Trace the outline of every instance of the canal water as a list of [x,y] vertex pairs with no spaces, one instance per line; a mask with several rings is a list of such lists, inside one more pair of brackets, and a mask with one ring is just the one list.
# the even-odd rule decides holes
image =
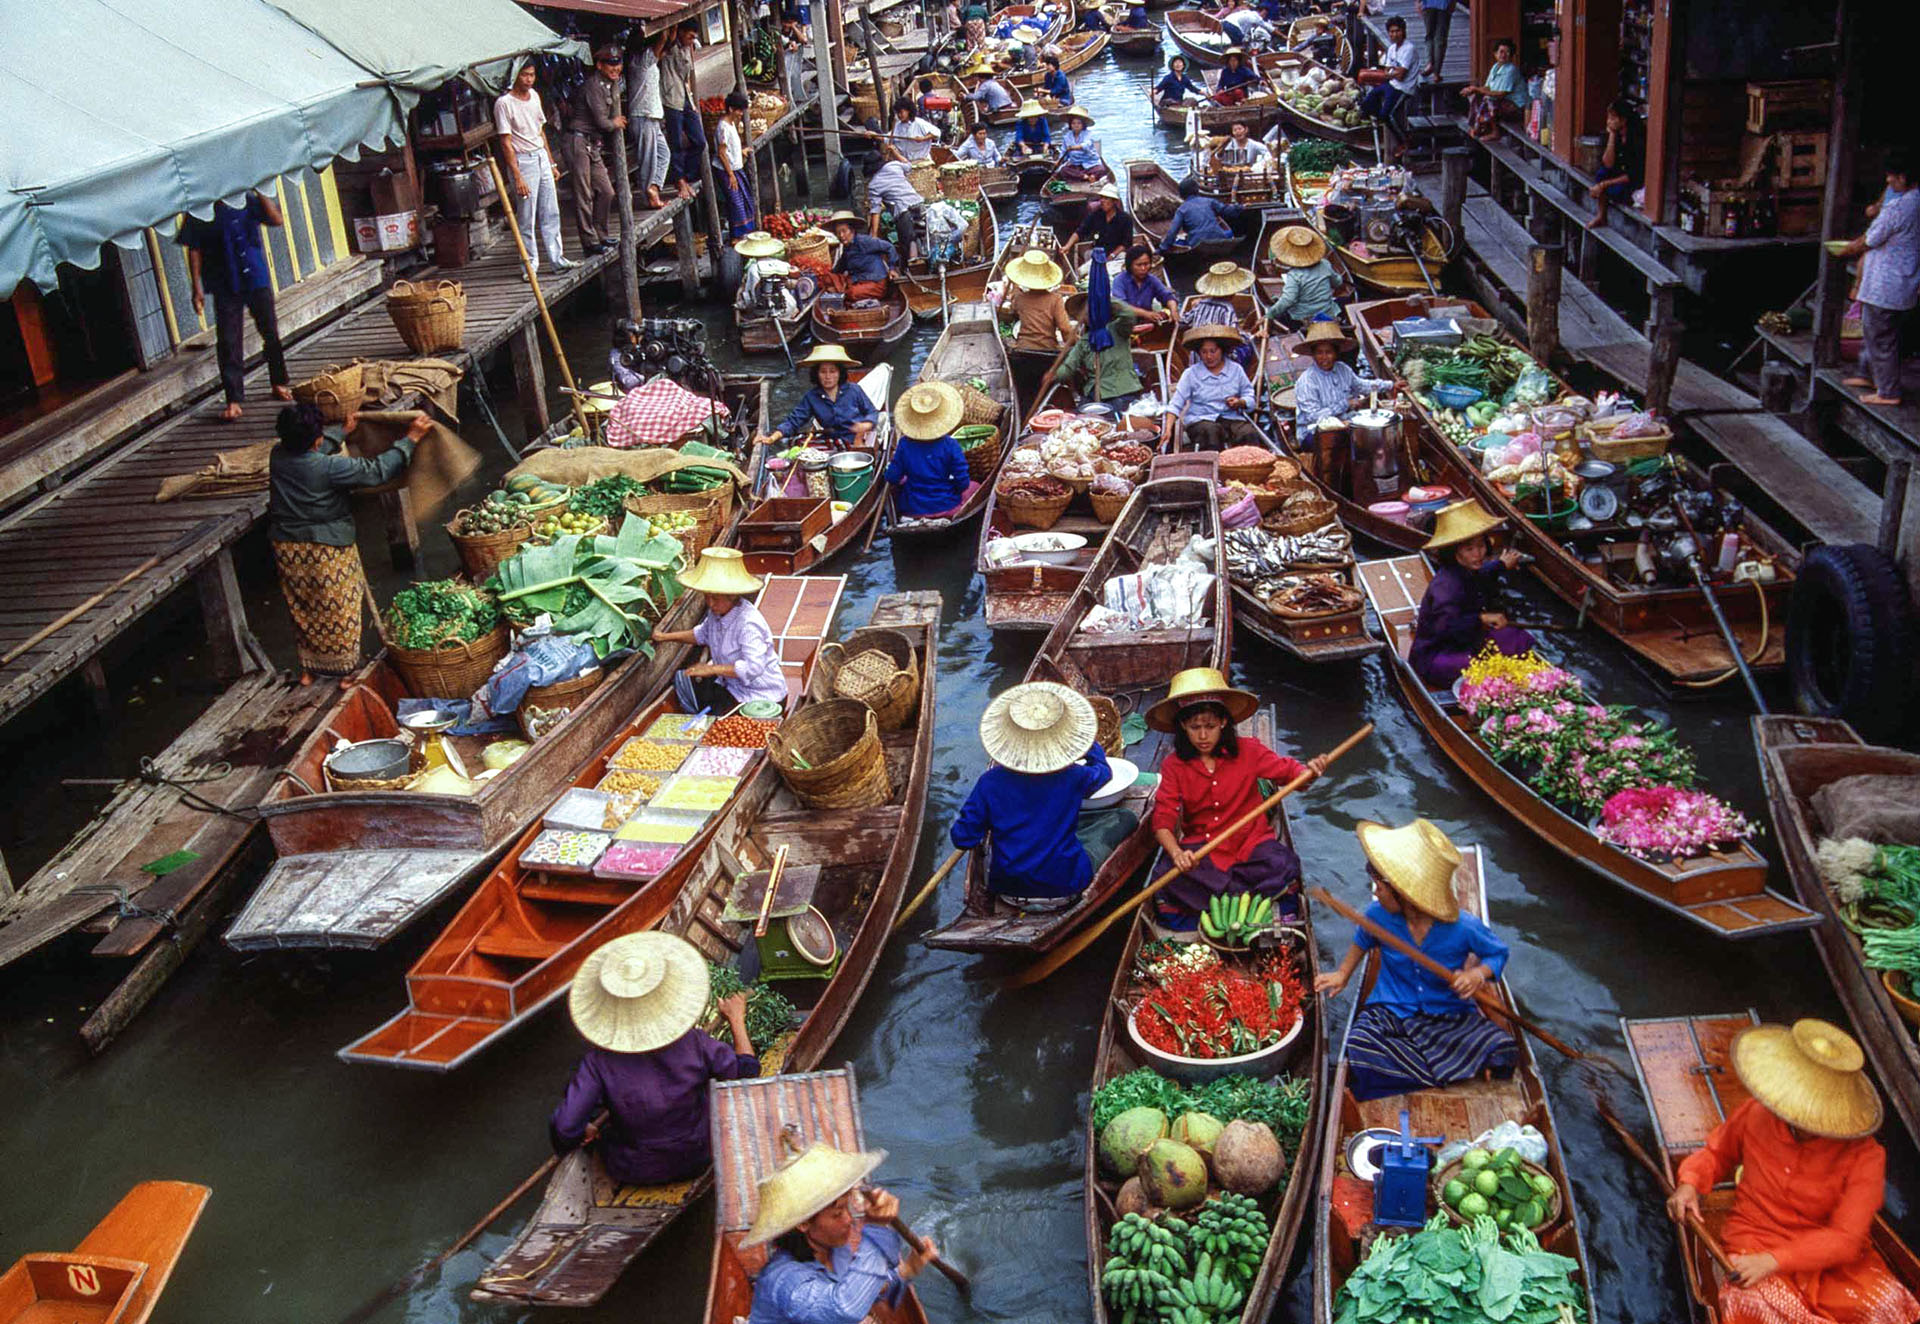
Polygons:
[[[545,1120],[582,1045],[558,1007],[455,1076],[342,1065],[333,1052],[403,1005],[402,976],[429,936],[430,922],[379,954],[240,956],[208,941],[110,1053],[88,1060],[74,1032],[107,983],[85,954],[42,957],[0,975],[0,1092],[10,1112],[0,1148],[0,1250],[67,1248],[137,1179],[167,1177],[207,1182],[215,1194],[155,1319],[325,1324],[444,1248],[546,1157]],[[1044,984],[1002,993],[973,958],[927,950],[914,938],[958,909],[952,883],[889,949],[830,1061],[856,1067],[868,1137],[892,1155],[880,1174],[917,1228],[934,1235],[976,1283],[968,1304],[932,1273],[920,1280],[930,1316],[940,1321],[1075,1321],[1088,1317],[1081,1198],[1083,1112],[1096,1032],[1122,930]],[[1370,720],[1377,730],[1322,783],[1291,801],[1295,837],[1309,877],[1355,903],[1365,894],[1355,823],[1426,816],[1487,855],[1493,922],[1515,945],[1508,974],[1526,1012],[1568,1041],[1623,1058],[1619,1018],[1756,1010],[1769,1019],[1841,1014],[1806,937],[1724,944],[1572,865],[1522,830],[1441,756],[1406,712],[1382,663],[1312,669],[1243,636],[1234,650],[1234,679],[1277,705],[1283,746],[1305,758]],[[859,625],[882,593],[930,588],[943,596],[935,763],[917,879],[946,853],[945,831],[984,761],[975,727],[987,697],[1023,676],[1033,644],[996,641],[984,625],[970,537],[897,551],[884,539],[850,563],[842,627]],[[1683,1317],[1683,1280],[1651,1182],[1631,1166],[1600,1122],[1584,1076],[1550,1050],[1538,1048],[1573,1171],[1602,1320],[1667,1321]],[[1700,755],[1703,779],[1759,820],[1766,816],[1738,686],[1673,697],[1637,670],[1624,650],[1593,634],[1548,643],[1608,699],[1665,712]],[[707,1275],[711,1207],[703,1205],[669,1231],[583,1323],[698,1319]],[[1112,164],[1147,153],[1182,175],[1180,144],[1147,113],[1150,61],[1105,57],[1075,77]],[[531,1197],[381,1317],[430,1324],[532,1317],[467,1300],[473,1280],[534,1206]],[[115,745],[89,736],[61,754],[63,767],[125,763],[138,732],[194,710],[157,664]],[[591,381],[606,349],[604,316],[581,312],[565,328],[578,374]],[[269,573],[250,579],[250,610],[278,656],[291,657]],[[1895,1216],[1918,1185],[1905,1135],[1889,1125]],[[1305,1252],[1276,1319],[1309,1319]],[[937,336],[938,324],[920,326],[894,362],[906,380]],[[431,531],[421,574],[452,573],[451,550]],[[699,309],[733,367],[725,309]],[[1637,1095],[1615,1084],[1616,1110],[1645,1130]],[[1345,926],[1323,923],[1322,948],[1337,958]],[[802,384],[786,376],[776,395],[784,410]],[[763,356],[743,367],[785,373],[784,361]]]

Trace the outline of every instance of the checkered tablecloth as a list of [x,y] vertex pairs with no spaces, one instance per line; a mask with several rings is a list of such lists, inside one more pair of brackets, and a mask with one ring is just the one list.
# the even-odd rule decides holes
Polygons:
[[615,448],[672,445],[716,414],[724,420],[730,416],[726,406],[682,387],[668,378],[662,377],[625,394],[613,407],[606,427],[606,445]]

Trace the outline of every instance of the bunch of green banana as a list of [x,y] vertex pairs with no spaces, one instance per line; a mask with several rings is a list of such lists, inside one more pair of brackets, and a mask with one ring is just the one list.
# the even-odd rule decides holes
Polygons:
[[1230,1279],[1243,1287],[1251,1282],[1257,1272],[1267,1246],[1268,1224],[1256,1201],[1244,1195],[1228,1192],[1218,1196],[1203,1207],[1188,1235],[1194,1249],[1212,1256],[1215,1269],[1224,1271]]
[[1244,1287],[1230,1276],[1230,1270],[1221,1264],[1216,1264],[1212,1255],[1203,1251],[1199,1255],[1193,1275],[1174,1284],[1163,1301],[1163,1317],[1178,1324],[1203,1324],[1207,1321],[1236,1317],[1246,1298]]
[[1172,1279],[1156,1269],[1132,1266],[1122,1257],[1116,1256],[1109,1260],[1102,1276],[1102,1291],[1111,1307],[1122,1312],[1122,1324],[1140,1324],[1153,1319],[1161,1304],[1173,1289]]
[[1116,1222],[1110,1234],[1108,1245],[1109,1253],[1128,1267],[1151,1270],[1171,1280],[1185,1275],[1189,1267],[1184,1238],[1173,1229],[1159,1225],[1137,1213],[1131,1213]]
[[1241,892],[1234,895],[1215,895],[1201,916],[1200,927],[1207,937],[1235,946],[1247,946],[1256,937],[1270,930],[1274,908],[1270,898]]

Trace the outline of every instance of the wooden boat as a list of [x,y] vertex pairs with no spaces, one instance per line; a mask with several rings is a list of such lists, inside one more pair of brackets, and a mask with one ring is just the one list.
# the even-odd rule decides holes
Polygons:
[[[1327,177],[1295,177],[1289,167],[1283,169],[1289,200],[1339,256],[1354,283],[1365,291],[1388,297],[1430,293],[1452,256],[1447,243],[1430,227],[1421,232],[1421,257],[1416,261],[1411,248],[1389,241],[1382,245],[1360,240],[1344,244],[1336,243],[1322,210],[1327,198]],[[1437,225],[1446,224],[1434,217]]]
[[1357,151],[1375,155],[1379,145],[1379,122],[1365,115],[1358,125],[1349,125],[1305,109],[1287,97],[1287,93],[1303,80],[1316,73],[1323,79],[1340,78],[1344,86],[1357,94],[1365,91],[1341,72],[1296,51],[1287,51],[1265,71],[1274,90],[1277,117],[1301,137],[1337,141]]
[[1417,611],[1432,575],[1422,557],[1412,556],[1366,562],[1359,567],[1363,587],[1382,625],[1388,658],[1405,701],[1423,727],[1470,779],[1537,836],[1579,865],[1720,938],[1752,938],[1818,925],[1818,914],[1766,887],[1767,861],[1746,842],[1686,860],[1657,863],[1638,858],[1596,836],[1587,823],[1569,816],[1495,760],[1449,694],[1430,692],[1406,661]]
[[[900,631],[918,651],[923,689],[908,728],[882,735],[893,791],[886,805],[830,811],[805,808],[771,768],[763,767],[711,828],[651,925],[687,938],[714,964],[735,966],[749,984],[759,971],[751,917],[737,921],[729,901],[744,876],[768,868],[778,848],[787,847],[786,877],[810,868],[820,872],[813,905],[831,928],[841,958],[826,980],[781,980],[779,989],[799,1007],[800,1020],[761,1060],[763,1073],[813,1070],[829,1052],[867,985],[896,913],[917,851],[931,762],[940,599],[937,593],[888,594],[878,601],[869,624]],[[587,1306],[600,1299],[629,1263],[711,1185],[711,1175],[661,1186],[618,1186],[588,1150],[570,1154],[553,1176],[539,1210],[510,1247],[480,1276],[473,1299],[554,1306]]]
[[[1355,63],[1355,52],[1338,15],[1325,13],[1311,13],[1295,19],[1289,24],[1285,43],[1290,52],[1305,49],[1328,66],[1345,75],[1352,73]],[[1317,54],[1321,46],[1331,46],[1330,56]]]
[[[518,857],[542,830],[539,822],[530,827],[407,972],[408,1008],[339,1051],[342,1060],[447,1072],[465,1064],[565,993],[570,979],[586,956],[605,941],[661,923],[726,816],[712,816],[658,877],[638,885],[521,865]],[[828,631],[846,581],[839,576],[771,580],[757,602],[773,631],[792,694],[802,694],[814,653]],[[589,789],[601,781],[622,744],[646,731],[659,717],[680,711],[671,691],[636,711],[578,770],[568,784]],[[733,804],[763,794],[773,774],[763,764],[739,785]]]
[[1150,24],[1144,27],[1134,28],[1115,21],[1110,31],[1109,47],[1116,55],[1133,56],[1153,56],[1160,52],[1163,35],[1161,27],[1157,24]]
[[[1105,173],[1095,179],[1077,180],[1064,178],[1061,172],[1066,166],[1063,160],[1048,177],[1041,190],[1049,220],[1063,235],[1069,235],[1078,227],[1089,205],[1097,199],[1102,188],[1118,183],[1103,157],[1100,164]],[[1055,184],[1065,186],[1055,192]]]
[[[1024,679],[1064,683],[1083,693],[1104,695],[1130,710],[1142,710],[1163,695],[1167,679],[1186,667],[1227,668],[1231,645],[1231,602],[1218,545],[1218,508],[1205,479],[1182,477],[1151,480],[1136,488],[1088,564],[987,570],[988,625],[996,629],[1049,629]],[[968,862],[964,909],[958,919],[923,939],[930,946],[967,952],[1048,951],[1098,911],[1131,879],[1156,850],[1150,823],[1151,790],[1135,787],[1112,812],[1132,817],[1133,827],[1099,867],[1089,888],[1065,908],[1043,912],[1018,909],[988,891],[984,860],[975,851]],[[1206,621],[1189,631],[1161,630],[1133,634],[1082,635],[1079,627],[1111,578],[1173,559],[1194,535],[1215,539],[1215,583]],[[1124,754],[1147,770],[1158,766],[1171,738],[1151,732]],[[1099,526],[1071,515],[1053,528],[1090,534]]]
[[[1132,349],[1132,360],[1145,392],[1162,401],[1167,398],[1164,351],[1151,349],[1137,336]],[[1037,397],[1032,413],[1033,417],[1048,410],[1057,409],[1071,413],[1077,411],[1081,405],[1096,402],[1089,399],[1084,399],[1071,383],[1056,378],[1055,383]],[[1069,314],[1081,321],[1085,296],[1076,294],[1068,300]],[[1154,440],[1140,443],[1152,446],[1158,445],[1157,434]],[[1064,352],[1054,360],[1056,364],[1064,357]]]
[[[1314,1204],[1313,1168],[1306,1158],[1318,1152],[1327,1114],[1325,1063],[1327,1043],[1321,1000],[1309,994],[1301,1000],[1303,1021],[1292,1060],[1275,1069],[1263,1063],[1259,1074],[1304,1083],[1310,1091],[1309,1113],[1295,1154],[1289,1154],[1283,1188],[1259,1200],[1269,1228],[1267,1245],[1239,1312],[1217,1318],[1241,1320],[1242,1324],[1262,1324],[1270,1318],[1285,1282],[1298,1237]],[[1093,1090],[1142,1066],[1153,1066],[1134,1046],[1126,1026],[1132,1007],[1127,1001],[1135,959],[1143,945],[1155,935],[1143,909],[1138,910],[1120,957],[1102,1019],[1092,1083]],[[1101,1285],[1119,1185],[1104,1174],[1099,1166],[1098,1141],[1089,1113],[1084,1152],[1084,1212],[1093,1320],[1100,1324],[1119,1318],[1105,1303]],[[1275,927],[1299,954],[1301,977],[1309,990],[1320,966],[1310,915]],[[1269,819],[1277,839],[1292,844],[1284,803],[1274,808]],[[1270,745],[1274,742],[1272,709],[1256,714],[1253,733]]]
[[[1225,64],[1224,52],[1230,44],[1218,19],[1198,9],[1179,8],[1167,12],[1164,29],[1175,45],[1191,62],[1210,67],[1219,67]],[[1208,37],[1219,38],[1214,42],[1203,41]]]
[[1156,248],[1162,243],[1171,227],[1172,214],[1182,201],[1178,186],[1169,173],[1157,161],[1143,158],[1131,158],[1124,163],[1126,178],[1125,196],[1128,209],[1134,215],[1137,227],[1151,237]]
[[[1279,96],[1269,80],[1245,84],[1247,98],[1235,104],[1218,104],[1213,102],[1184,101],[1176,103],[1156,99],[1154,105],[1159,123],[1186,134],[1196,132],[1190,122],[1197,114],[1199,122],[1198,133],[1227,135],[1233,122],[1246,121],[1252,137],[1259,138],[1278,121],[1280,114]],[[1197,69],[1199,79],[1206,87],[1210,96],[1218,94],[1223,67]],[[1285,53],[1262,53],[1256,57],[1255,70],[1262,73],[1282,59]]]
[[[1619,521],[1580,531],[1550,531],[1537,524],[1498,485],[1487,481],[1477,465],[1459,464],[1477,498],[1508,520],[1517,546],[1535,557],[1533,571],[1556,595],[1670,678],[1692,682],[1725,676],[1733,663],[1698,584],[1641,586],[1630,572],[1639,532]],[[1784,620],[1801,558],[1797,547],[1748,510],[1740,528],[1745,541],[1774,562],[1775,579],[1765,586],[1739,586],[1722,579],[1717,590],[1718,602],[1756,671],[1779,669],[1785,662]],[[1431,304],[1391,299],[1352,305],[1349,310],[1361,347],[1377,366],[1389,364],[1393,323]],[[1711,491],[1714,485],[1706,472],[1675,454],[1669,458],[1689,487]],[[1440,435],[1433,412],[1415,394],[1414,411],[1436,438]],[[1479,304],[1465,303],[1468,316],[1491,319]]]
[[1852,1025],[1884,1087],[1883,1092],[1911,1135],[1920,1138],[1920,1048],[1880,972],[1867,966],[1859,935],[1848,923],[1816,867],[1815,856],[1823,832],[1811,796],[1839,778],[1861,775],[1920,776],[1920,754],[1865,743],[1843,720],[1782,715],[1752,718],[1755,744],[1776,835],[1799,900],[1826,920],[1811,935]]
[[988,396],[1003,410],[998,425],[1001,430],[1000,455],[992,472],[984,476],[953,517],[935,520],[896,517],[890,535],[897,541],[945,534],[979,515],[991,496],[998,470],[1020,435],[1021,417],[1006,349],[1000,337],[993,308],[979,301],[953,305],[950,320],[923,363],[916,381],[943,381],[958,386],[984,379]]
[[943,308],[965,303],[975,303],[984,298],[990,274],[995,266],[1000,247],[994,208],[982,190],[975,195],[980,209],[978,224],[970,228],[963,240],[961,258],[943,269],[919,256],[906,264],[904,287],[908,304],[915,318],[941,317]]
[[[886,503],[886,485],[882,480],[894,450],[891,379],[892,364],[884,364],[853,374],[853,380],[872,400],[878,412],[877,425],[864,444],[835,444],[837,453],[872,454],[874,480],[845,514],[835,521],[830,500],[824,511],[819,497],[788,497],[774,494],[767,464],[776,447],[764,444],[756,449],[752,472],[754,492],[763,494],[753,501],[737,528],[736,541],[748,569],[757,575],[815,573],[851,547],[866,545],[865,527],[879,516]],[[802,439],[786,439],[783,446]]]
[[1228,135],[1202,135],[1192,141],[1192,173],[1199,180],[1201,194],[1226,204],[1250,208],[1264,209],[1285,203],[1285,176],[1277,164],[1264,163],[1259,166],[1216,164],[1214,154],[1229,141]]
[[[1056,48],[1059,52],[1061,72],[1070,75],[1089,63],[1108,47],[1111,35],[1104,31],[1093,30],[1067,33],[1042,44],[1038,49]],[[1038,89],[1047,71],[1036,64],[1034,68],[1003,73],[998,76],[1023,98],[1040,96]],[[1067,107],[1054,105],[1049,98],[1043,98],[1043,104],[1047,104],[1051,120],[1058,111],[1064,111]]]
[[870,362],[886,354],[912,330],[913,314],[906,293],[897,283],[890,282],[886,297],[877,307],[856,309],[845,307],[844,295],[822,293],[815,299],[811,316],[813,335],[817,343],[840,343],[857,361]]
[[[1711,1131],[1751,1097],[1729,1062],[1733,1038],[1760,1020],[1751,1009],[1743,1014],[1620,1020],[1654,1130],[1656,1144],[1653,1153],[1671,1179],[1687,1156],[1703,1147]],[[1691,1317],[1700,1324],[1722,1324],[1718,1298],[1724,1276],[1692,1228],[1673,1223],[1687,1285]],[[1920,1295],[1920,1259],[1883,1212],[1876,1215],[1868,1237],[1893,1274],[1909,1291]],[[1709,1232],[1719,1235],[1735,1200],[1731,1183],[1701,1194],[1702,1218]]]
[[[1443,1135],[1450,1141],[1471,1140],[1504,1121],[1533,1126],[1545,1139],[1548,1153],[1544,1168],[1559,1186],[1563,1214],[1535,1232],[1543,1249],[1575,1260],[1588,1298],[1585,1317],[1594,1320],[1591,1273],[1570,1176],[1551,1105],[1527,1034],[1515,1032],[1517,1055],[1514,1071],[1508,1079],[1476,1080],[1360,1102],[1350,1094],[1344,1037],[1332,1080],[1330,1112],[1320,1152],[1313,1260],[1313,1324],[1333,1324],[1336,1294],[1363,1258],[1371,1241],[1372,1224],[1359,1236],[1347,1230],[1334,1201],[1335,1184],[1353,1182],[1345,1161],[1349,1144],[1363,1131],[1378,1128],[1398,1132],[1401,1113],[1408,1113],[1412,1135]],[[1488,919],[1481,848],[1464,847],[1453,885],[1461,910]],[[1359,986],[1349,989],[1349,1024],[1378,976],[1378,950],[1370,954]],[[1517,1007],[1507,981],[1502,978],[1493,989],[1507,1008]]]
[[[1261,225],[1256,240],[1252,267],[1255,275],[1255,285],[1262,307],[1270,306],[1280,295],[1287,268],[1273,259],[1274,247],[1283,231],[1294,226],[1306,224],[1305,218],[1296,212],[1269,210],[1262,213]],[[1335,295],[1343,304],[1354,297],[1351,277],[1338,250],[1328,246],[1327,258],[1335,273]]]
[[818,295],[817,285],[811,278],[805,282],[804,296],[796,291],[795,310],[790,314],[779,313],[763,314],[735,303],[733,310],[736,331],[741,349],[751,352],[781,352],[805,334],[811,323],[813,307]]
[[176,1181],[147,1181],[134,1186],[71,1252],[24,1253],[0,1278],[0,1320],[10,1324],[146,1324],[212,1191],[208,1187]]

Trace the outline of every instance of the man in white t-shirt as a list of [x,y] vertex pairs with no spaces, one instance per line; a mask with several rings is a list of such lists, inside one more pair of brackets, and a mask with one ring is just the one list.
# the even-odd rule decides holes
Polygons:
[[722,170],[718,182],[725,195],[731,238],[740,239],[755,229],[757,204],[748,186],[742,134],[742,126],[749,103],[747,96],[737,88],[726,96],[724,114],[715,127],[716,153]]
[[662,92],[661,54],[671,35],[663,32],[641,51],[631,68],[628,118],[635,142],[637,175],[646,191],[645,207],[657,209],[665,205],[660,191],[666,181],[671,156],[664,128],[665,114]]
[[1384,121],[1390,121],[1401,100],[1413,93],[1418,84],[1421,59],[1419,51],[1409,39],[1405,20],[1395,15],[1387,20],[1388,45],[1378,68],[1363,72],[1361,81],[1373,83],[1361,101],[1362,112]]
[[546,114],[539,95],[535,92],[536,70],[530,60],[519,68],[513,87],[495,101],[494,118],[506,161],[508,185],[514,195],[517,220],[531,267],[537,271],[542,253],[555,269],[566,270],[577,265],[563,255],[557,191],[558,174],[545,138]]

